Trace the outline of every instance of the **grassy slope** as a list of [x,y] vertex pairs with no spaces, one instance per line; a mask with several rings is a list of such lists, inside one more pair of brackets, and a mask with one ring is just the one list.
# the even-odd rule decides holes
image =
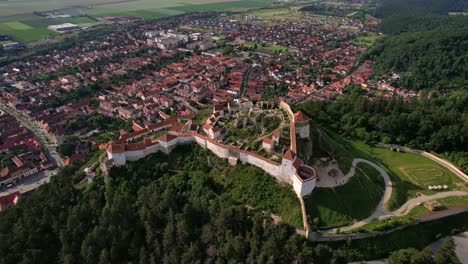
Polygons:
[[[409,153],[400,153],[385,149],[371,147],[362,142],[352,142],[353,146],[362,152],[366,153],[389,173],[392,179],[394,190],[389,205],[389,210],[394,210],[398,208],[410,198],[415,197],[418,192],[428,195],[438,193],[435,191],[429,191],[427,187],[430,185],[448,185],[450,190],[459,188],[458,184],[462,184],[461,180],[446,168],[431,160],[420,155]],[[433,172],[442,173],[442,176],[435,176]],[[413,177],[417,175],[417,180]]]
[[221,195],[221,199],[226,199],[231,200],[238,204],[244,204],[259,209],[272,211],[272,212],[281,216],[282,220],[298,228],[303,228],[301,218],[301,210],[299,201],[289,185],[279,184],[274,178],[255,167],[251,166],[238,166],[235,168],[227,168],[217,180],[224,188],[224,193]]
[[[168,158],[169,168],[175,172],[179,172],[185,168],[195,166],[184,171],[197,170],[201,166],[203,171],[210,176],[216,186],[218,197],[231,203],[242,205],[250,206],[256,209],[268,211],[280,216],[283,221],[297,228],[303,229],[300,203],[291,186],[280,184],[271,176],[267,174],[257,167],[240,165],[233,167],[227,166],[227,161],[214,156],[210,151],[203,149],[196,145],[185,145],[177,148]],[[156,164],[161,155],[153,155],[148,158],[149,162],[144,164]],[[181,153],[191,153],[189,157],[182,157]],[[189,165],[190,162],[197,165]],[[191,158],[194,156],[198,157],[195,159]],[[207,165],[211,163],[211,167]]]
[[[389,209],[394,210],[398,208],[410,198],[415,197],[417,192],[420,192],[428,195],[436,193],[435,191],[429,191],[427,185],[449,185],[449,191],[464,185],[459,178],[444,167],[431,160],[419,155],[408,153],[402,153],[394,152],[388,149],[372,147],[361,141],[346,139],[334,132],[326,129],[321,129],[322,133],[322,137],[316,132],[316,128],[312,128],[311,137],[313,140],[313,154],[309,164],[312,164],[317,158],[324,157],[331,157],[337,160],[341,170],[345,173],[349,172],[353,158],[362,158],[370,160],[376,163],[383,168],[390,174],[394,187],[389,204]],[[404,172],[405,168],[407,173],[416,174],[424,180],[419,182],[412,179]],[[443,177],[434,177],[434,175],[426,177],[425,173],[430,174],[439,173],[443,173]]]
[[382,198],[384,187],[383,179],[378,172],[368,164],[358,164],[355,176],[345,185],[333,188],[316,188],[310,196],[305,198],[308,213],[312,218],[319,217],[319,226],[341,226],[350,224],[355,220],[360,220],[370,216],[375,209]]

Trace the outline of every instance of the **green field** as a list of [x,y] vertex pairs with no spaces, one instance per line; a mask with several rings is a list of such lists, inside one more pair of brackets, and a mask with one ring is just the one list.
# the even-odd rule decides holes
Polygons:
[[353,42],[356,43],[358,45],[368,47],[372,47],[375,43],[375,42],[383,37],[384,36],[380,36],[376,35],[378,36],[361,36],[357,37],[355,41]]
[[397,209],[409,199],[415,197],[418,192],[428,195],[437,193],[437,191],[428,190],[428,186],[433,185],[446,185],[450,188],[447,190],[462,189],[466,189],[466,184],[448,169],[429,159],[420,155],[409,153],[400,153],[392,151],[388,149],[378,148],[371,147],[362,142],[354,141],[350,143],[357,149],[371,157],[375,161],[389,173],[393,182],[394,190],[388,205],[388,209],[393,210]]
[[[447,185],[450,190],[459,189],[466,190],[467,186],[462,180],[446,168],[431,160],[420,155],[409,153],[400,153],[387,149],[372,147],[361,141],[347,139],[330,130],[321,128],[321,133],[317,132],[317,127],[311,128],[311,138],[313,142],[313,154],[307,163],[312,164],[320,157],[329,157],[338,161],[340,169],[345,173],[349,171],[353,158],[362,158],[370,160],[376,163],[388,172],[393,183],[393,190],[391,198],[388,205],[388,210],[396,210],[409,199],[415,197],[418,192],[428,195],[438,193],[427,189],[429,185]],[[300,148],[306,144],[298,144],[299,150],[299,155],[303,155],[307,150]]]
[[95,24],[98,22],[97,21],[88,17],[79,17],[61,18],[55,19],[39,18],[39,17],[36,19],[32,19],[24,20],[21,22],[35,28],[47,28],[47,26],[61,24],[65,23],[82,24]]
[[27,24],[16,21],[14,22],[6,22],[0,23],[0,35],[6,35],[14,37],[14,39],[21,41],[29,41],[39,39],[45,36],[51,36],[59,34],[53,31],[43,28],[34,28]]
[[308,214],[311,218],[310,221],[317,217],[319,218],[319,226],[329,226],[327,227],[350,225],[353,221],[363,219],[369,217],[374,211],[381,199],[384,191],[384,181],[379,172],[369,165],[360,163],[357,167],[356,173],[349,182],[341,186],[333,188],[317,188],[308,196],[305,199]]
[[256,50],[258,51],[262,51],[272,53],[277,52],[281,53],[282,52],[287,52],[290,50],[286,47],[277,45],[273,45],[268,43],[259,43],[251,42],[247,42],[241,45],[248,48],[253,48],[257,43],[257,46]]
[[[85,0],[74,1],[70,0],[65,0],[58,3],[47,0],[25,0],[23,1],[0,1],[0,34],[5,34],[10,36],[19,41],[31,41],[40,39],[48,35],[56,35],[56,33],[45,28],[50,25],[66,23],[73,23],[85,27],[92,26],[99,23],[95,18],[106,16],[129,16],[140,17],[146,19],[157,19],[191,12],[214,11],[241,11],[271,6],[271,2],[267,0],[182,0],[136,0],[132,1],[100,0],[95,1]],[[61,9],[63,13],[71,14],[75,17],[68,18],[50,19],[33,15],[33,11],[47,11]],[[84,14],[88,16],[77,16]]]
[[137,0],[133,1],[111,0],[64,0],[60,1],[46,0],[12,0],[10,1],[0,1],[0,17],[4,17],[31,13],[35,11],[45,11],[61,9],[77,9],[83,13],[91,14],[95,14],[113,12],[119,12],[141,10],[145,10],[159,8],[174,7],[189,4],[210,4],[220,2],[228,2],[234,0]]

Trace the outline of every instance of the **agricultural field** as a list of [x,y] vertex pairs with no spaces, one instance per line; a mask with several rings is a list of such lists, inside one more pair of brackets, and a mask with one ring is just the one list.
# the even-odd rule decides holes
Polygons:
[[357,165],[356,173],[349,182],[341,186],[330,188],[317,188],[308,196],[305,199],[308,214],[312,218],[308,220],[311,221],[318,217],[318,225],[322,227],[331,227],[348,225],[355,221],[367,218],[374,212],[382,197],[384,190],[384,182],[378,171],[369,165],[361,163]]
[[0,23],[0,35],[6,35],[11,36],[20,41],[30,41],[42,38],[48,36],[53,36],[59,34],[55,32],[44,28],[36,28],[24,23],[17,21],[7,22]]
[[[26,42],[40,39],[46,36],[52,36],[57,34],[47,29],[47,26],[56,24],[69,23],[77,24],[83,27],[93,26],[99,23],[96,18],[104,16],[132,16],[147,19],[157,19],[192,12],[210,11],[214,10],[221,11],[241,11],[270,6],[272,3],[267,0],[187,0],[189,1],[177,0],[173,1],[167,0],[136,0],[132,1],[110,0],[99,0],[95,1],[81,0],[77,3],[76,1],[68,0],[62,1],[58,4],[49,0],[39,0],[37,1],[28,0],[24,1],[0,1],[0,34],[5,34],[10,36],[16,40]],[[51,10],[59,10],[64,13],[70,14],[73,17],[67,18],[49,19],[34,15],[33,11],[49,11]]]
[[298,8],[294,8],[292,7],[290,8],[280,8],[262,9],[249,12],[249,15],[261,17],[268,19],[300,19],[306,17],[302,13],[297,11]]

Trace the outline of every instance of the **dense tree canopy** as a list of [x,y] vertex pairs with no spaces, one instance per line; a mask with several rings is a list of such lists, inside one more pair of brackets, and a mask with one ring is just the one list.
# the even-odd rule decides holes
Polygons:
[[449,15],[449,12],[463,12],[468,10],[468,0],[383,0],[376,10],[375,14],[383,19],[379,26],[379,30],[388,36],[381,39],[368,54],[368,58],[376,61],[377,74],[384,74],[392,72],[404,73],[402,78],[393,84],[410,89],[434,89],[443,90],[468,89],[468,17],[461,15]]
[[[336,255],[326,246],[312,247],[303,237],[295,235],[295,228],[286,224],[273,224],[270,214],[261,211],[275,208],[290,197],[284,193],[290,192],[299,209],[299,202],[288,186],[287,192],[281,191],[273,179],[260,173],[253,167],[238,167],[227,181],[222,180],[221,167],[226,164],[197,147],[188,146],[178,150],[168,158],[163,155],[154,155],[149,159],[112,169],[107,184],[102,183],[102,178],[82,190],[76,188],[71,180],[74,169],[64,171],[49,184],[44,186],[30,197],[23,198],[19,204],[0,215],[0,263],[150,263],[204,263],[205,259],[212,263],[274,262],[279,263],[312,263],[320,261],[342,263],[347,260],[341,255]],[[242,173],[251,178],[267,177],[267,181],[256,181],[256,188],[248,192],[242,190],[242,180],[237,179],[236,173]],[[272,199],[264,202],[260,197],[261,193],[267,194]],[[235,190],[224,191],[225,186]],[[284,197],[274,197],[282,193]]]
[[396,36],[392,36],[385,38],[375,46],[369,54],[370,58],[376,61],[376,68],[378,73],[383,74],[391,72],[403,72],[401,79],[395,82],[396,86],[413,89],[434,89],[445,90],[468,89],[468,26],[459,29],[424,32],[407,33]]
[[[300,105],[296,108],[303,110],[319,124],[332,127],[344,135],[361,139],[369,143],[374,142],[393,143],[426,150],[440,152],[453,152],[455,156],[466,156],[468,141],[468,91],[456,91],[438,98],[424,99],[415,99],[410,102],[406,102],[400,98],[386,99],[374,98],[370,100],[357,95],[342,96],[337,101],[311,102]],[[466,160],[458,166],[468,167]]]

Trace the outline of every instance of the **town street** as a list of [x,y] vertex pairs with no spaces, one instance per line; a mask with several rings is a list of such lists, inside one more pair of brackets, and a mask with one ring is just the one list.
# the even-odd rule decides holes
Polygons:
[[56,150],[56,145],[52,143],[46,131],[38,125],[30,118],[22,114],[16,110],[2,102],[0,102],[0,109],[8,113],[13,116],[27,128],[33,132],[44,147],[48,156],[51,160],[53,164],[59,167],[64,166],[64,162]]

